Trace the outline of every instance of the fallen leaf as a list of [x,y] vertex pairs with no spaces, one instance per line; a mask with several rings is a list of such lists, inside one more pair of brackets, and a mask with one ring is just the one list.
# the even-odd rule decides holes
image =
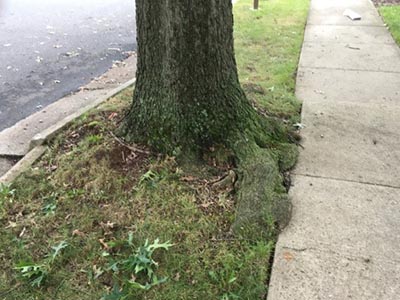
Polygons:
[[288,252],[284,252],[283,254],[283,258],[287,261],[290,261],[294,259],[294,255],[293,257],[292,253]]
[[104,247],[102,248],[104,248],[107,250],[111,248],[107,245],[108,244],[104,242],[104,239],[99,239],[100,244]]
[[196,180],[196,178],[192,176],[185,176],[181,177],[181,180],[184,181],[191,182]]
[[74,229],[76,230],[73,230],[72,235],[75,236],[76,235],[81,237],[85,237],[85,234],[79,230],[78,229]]
[[208,203],[202,203],[200,206],[204,208],[208,208],[212,203],[210,202],[206,202]]
[[22,231],[20,232],[19,237],[20,238],[23,236],[26,231],[26,227],[23,227]]
[[6,229],[9,228],[13,228],[17,227],[17,223],[15,222],[9,221],[9,225],[5,227]]
[[112,113],[108,116],[109,121],[110,120],[114,120],[113,119],[118,116],[118,113],[114,112]]

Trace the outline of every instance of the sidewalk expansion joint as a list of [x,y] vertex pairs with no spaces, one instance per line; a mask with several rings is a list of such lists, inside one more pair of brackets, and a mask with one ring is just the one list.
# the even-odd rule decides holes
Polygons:
[[343,251],[336,251],[331,249],[320,247],[303,247],[299,248],[288,246],[282,246],[282,249],[288,251],[298,252],[313,251],[317,251],[323,253],[327,253],[338,256],[344,258],[349,261],[357,261],[368,264],[377,262],[386,261],[393,263],[400,263],[400,261],[395,259],[386,259],[376,258],[378,257],[373,258],[369,256],[362,256],[352,255],[347,253]]
[[400,190],[400,186],[396,186],[387,184],[376,183],[365,181],[360,181],[348,179],[339,178],[331,177],[320,176],[316,175],[304,174],[293,172],[292,171],[292,175],[299,176],[309,177],[313,178],[330,180],[337,181],[347,182],[352,183],[362,184],[372,186],[388,188],[396,189]]
[[385,28],[387,27],[383,25],[373,24],[323,24],[311,23],[307,23],[307,26],[341,26],[358,27],[381,27]]
[[[348,47],[350,45],[348,44],[355,45],[369,45],[372,43],[368,42],[348,42],[337,40],[330,40],[332,41],[327,40],[322,42],[317,40],[309,40],[305,39],[303,43],[303,45],[306,44],[314,44],[318,45],[325,44],[329,44],[340,45],[347,44]],[[397,45],[394,41],[392,42],[377,42],[374,44],[379,45],[384,45],[393,46],[397,47]],[[355,49],[352,50],[361,50],[357,48]]]
[[300,71],[302,67],[303,68],[308,69],[327,70],[335,70],[344,71],[363,72],[370,72],[379,73],[396,74],[400,74],[400,71],[389,71],[379,70],[361,69],[344,68],[340,68],[322,67],[316,67],[300,65],[299,68]]

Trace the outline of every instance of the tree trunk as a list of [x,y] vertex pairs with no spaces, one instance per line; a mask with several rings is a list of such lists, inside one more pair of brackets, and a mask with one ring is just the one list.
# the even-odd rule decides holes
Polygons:
[[254,10],[258,10],[259,6],[259,0],[254,0],[253,7]]
[[[276,230],[276,224],[286,224],[290,212],[290,205],[284,193],[277,158],[281,155],[275,150],[266,149],[275,141],[281,142],[283,132],[269,120],[259,116],[247,99],[239,84],[233,46],[233,20],[231,0],[209,0],[205,1],[187,0],[136,0],[138,47],[138,62],[136,87],[131,108],[122,126],[122,132],[127,140],[143,143],[162,153],[193,157],[215,145],[223,146],[233,151],[237,159],[240,182],[240,193],[238,194],[237,217],[233,226],[234,230],[254,238],[261,233],[267,235]],[[280,135],[278,139],[273,138],[276,134]]]
[[126,118],[124,126],[125,133],[129,140],[146,143],[161,152],[172,153],[176,150],[203,149],[215,144],[225,144],[232,131],[238,130],[253,109],[244,94],[239,84],[233,46],[233,21],[231,0],[211,0],[205,1],[183,0],[160,0],[154,1],[136,0],[138,39],[138,62],[136,87],[132,106]]

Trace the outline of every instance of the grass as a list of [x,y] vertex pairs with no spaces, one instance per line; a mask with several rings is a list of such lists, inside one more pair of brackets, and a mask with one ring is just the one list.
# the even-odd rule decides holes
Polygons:
[[235,7],[235,50],[240,80],[248,97],[260,107],[266,110],[270,114],[297,122],[299,121],[300,102],[294,97],[296,71],[303,38],[303,34],[309,3],[303,0],[291,0],[287,1],[275,0],[268,1],[260,1],[260,8],[258,12],[250,10],[253,1],[238,1]]
[[[182,170],[172,157],[162,158],[139,146],[134,149],[118,141],[112,133],[131,100],[132,89],[127,89],[92,112],[82,116],[52,142],[44,157],[10,186],[1,186],[0,191],[0,265],[0,299],[7,299],[197,299],[265,299],[271,257],[276,237],[263,241],[240,239],[232,235],[230,228],[235,216],[235,202],[232,185],[214,184],[226,174],[232,166],[219,162],[218,157],[210,157],[208,166],[194,166],[192,170]],[[240,0],[235,7],[236,52],[240,76],[249,97],[261,108],[276,116],[291,120],[299,117],[299,104],[294,97],[295,73],[307,10],[307,0],[274,1],[260,2],[260,12],[249,11],[251,0]]]
[[379,7],[379,11],[384,20],[398,45],[400,45],[400,5],[394,6],[395,5],[391,6],[383,6]]

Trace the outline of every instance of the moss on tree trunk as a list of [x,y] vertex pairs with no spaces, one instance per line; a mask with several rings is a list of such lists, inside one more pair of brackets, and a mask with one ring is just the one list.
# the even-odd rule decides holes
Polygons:
[[[241,175],[241,188],[239,194],[238,217],[234,227],[243,232],[243,228],[252,228],[254,224],[272,224],[281,218],[274,211],[289,212],[287,201],[280,201],[282,181],[277,163],[277,157],[267,150],[276,135],[283,135],[270,122],[258,115],[246,97],[239,83],[233,47],[233,20],[231,0],[211,0],[205,1],[183,0],[160,0],[154,1],[136,0],[138,51],[137,79],[132,106],[123,123],[122,132],[128,140],[147,144],[159,152],[170,154],[199,154],[214,145],[222,145],[233,150],[239,161],[238,170]],[[250,213],[256,207],[257,212]]]

